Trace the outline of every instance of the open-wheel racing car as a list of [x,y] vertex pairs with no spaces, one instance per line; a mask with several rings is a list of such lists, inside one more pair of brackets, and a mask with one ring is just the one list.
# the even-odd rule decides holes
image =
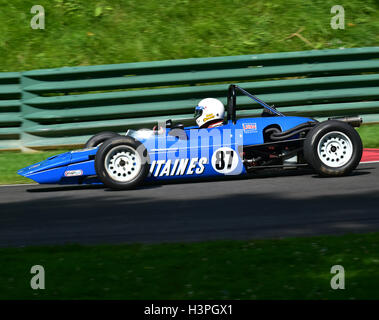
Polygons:
[[[230,85],[228,90],[227,117],[221,126],[212,128],[184,127],[182,123],[173,124],[170,120],[157,129],[128,130],[125,136],[112,132],[101,132],[92,137],[86,144],[84,149],[68,152],[50,157],[44,161],[19,170],[18,174],[31,179],[41,184],[102,184],[113,189],[131,189],[147,181],[175,179],[201,178],[226,175],[246,175],[257,170],[272,168],[295,168],[309,166],[322,176],[340,176],[348,174],[357,167],[362,155],[362,143],[359,135],[354,128],[361,124],[362,119],[356,116],[334,118],[321,122],[308,118],[293,116],[285,116],[274,107],[270,106],[237,85]],[[249,97],[264,108],[260,117],[244,118],[236,119],[236,95],[237,91]]]

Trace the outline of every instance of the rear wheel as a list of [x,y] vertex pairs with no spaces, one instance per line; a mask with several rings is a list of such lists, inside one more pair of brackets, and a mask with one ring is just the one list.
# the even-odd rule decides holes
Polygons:
[[330,120],[319,124],[308,133],[304,145],[304,156],[307,162],[322,176],[342,176],[348,174],[357,167],[362,156],[363,147],[360,137],[356,130],[348,124],[340,121]]
[[149,168],[148,156],[145,148],[141,143],[130,137],[118,136],[107,140],[100,146],[95,159],[95,167],[98,178],[108,187],[114,189],[124,190],[133,188],[141,184],[147,176]]
[[99,146],[104,142],[109,139],[114,137],[119,136],[117,133],[109,131],[105,131],[97,134],[92,137],[86,142],[85,147],[86,148],[98,147]]

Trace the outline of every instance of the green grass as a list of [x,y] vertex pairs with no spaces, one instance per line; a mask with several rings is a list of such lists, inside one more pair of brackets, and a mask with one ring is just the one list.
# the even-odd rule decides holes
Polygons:
[[[30,26],[30,21],[33,16],[30,12],[32,6],[37,2],[33,0],[0,0],[0,71],[11,71],[77,65],[89,65],[197,57],[217,56],[333,48],[375,46],[379,44],[379,2],[374,0],[321,0],[307,1],[285,0],[208,0],[148,0],[142,1],[128,0],[96,1],[74,0],[39,0],[37,3],[45,7],[46,21],[45,30],[33,30]],[[331,7],[337,4],[344,6],[346,19],[345,30],[335,30],[330,27]],[[312,44],[309,45],[298,37],[286,38],[303,27],[302,35]]]
[[[27,183],[31,183],[31,180],[18,175],[16,174],[17,170],[32,164],[43,160],[50,156],[63,152],[68,150],[55,150],[53,151],[47,151],[35,153],[6,152],[0,153],[0,184],[8,184]],[[379,125],[365,125],[357,129],[363,141],[364,147],[369,148],[379,148]]]
[[357,129],[362,139],[365,148],[378,148],[379,146],[379,125],[377,124],[373,124],[371,125],[364,125]]
[[33,183],[33,181],[24,177],[17,175],[17,170],[21,169],[34,163],[39,162],[53,155],[65,152],[66,150],[51,150],[53,151],[48,151],[33,153],[9,152],[0,152],[0,184],[8,184],[29,183]]
[[[223,241],[182,244],[174,244],[98,246],[81,246],[77,245],[0,249],[0,255],[2,260],[0,272],[0,299],[379,299],[379,233],[360,235],[329,236],[278,240]],[[30,270],[33,265],[42,265],[45,270],[46,290],[32,290],[29,285],[31,277]],[[330,270],[333,265],[342,265],[345,270],[345,290],[331,290],[330,283],[332,276]]]

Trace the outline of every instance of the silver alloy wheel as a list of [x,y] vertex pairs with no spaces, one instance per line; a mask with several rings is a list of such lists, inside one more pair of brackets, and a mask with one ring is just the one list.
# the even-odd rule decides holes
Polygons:
[[320,140],[318,144],[317,150],[320,160],[326,165],[334,168],[341,167],[351,160],[353,153],[353,145],[349,137],[345,134],[339,131],[334,131],[325,134]]
[[105,158],[105,168],[109,176],[114,180],[118,182],[128,182],[132,180],[137,176],[141,169],[142,163],[141,158],[137,151],[133,148],[125,145],[120,145],[122,146],[117,146],[110,150]]

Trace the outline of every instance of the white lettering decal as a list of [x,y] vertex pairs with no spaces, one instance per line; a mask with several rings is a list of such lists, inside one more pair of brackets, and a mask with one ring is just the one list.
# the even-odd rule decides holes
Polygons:
[[176,159],[174,163],[174,166],[173,167],[170,175],[172,176],[176,173],[175,172],[180,160],[178,159]]
[[198,160],[198,158],[192,158],[190,162],[190,164],[187,171],[187,175],[191,175],[195,172],[192,171],[196,168],[196,164]]
[[203,157],[199,160],[198,164],[199,166],[195,171],[196,174],[201,174],[203,173],[205,168],[204,165],[208,163],[208,159],[204,157]]
[[162,166],[165,162],[165,160],[159,160],[158,159],[157,164],[156,170],[154,176],[158,176],[160,170]]
[[171,160],[168,160],[165,165],[163,169],[159,175],[159,176],[163,176],[164,175],[169,176],[170,172],[171,162]]
[[183,175],[186,169],[187,165],[189,161],[189,159],[181,159],[180,162],[178,169],[176,173],[176,175]]

